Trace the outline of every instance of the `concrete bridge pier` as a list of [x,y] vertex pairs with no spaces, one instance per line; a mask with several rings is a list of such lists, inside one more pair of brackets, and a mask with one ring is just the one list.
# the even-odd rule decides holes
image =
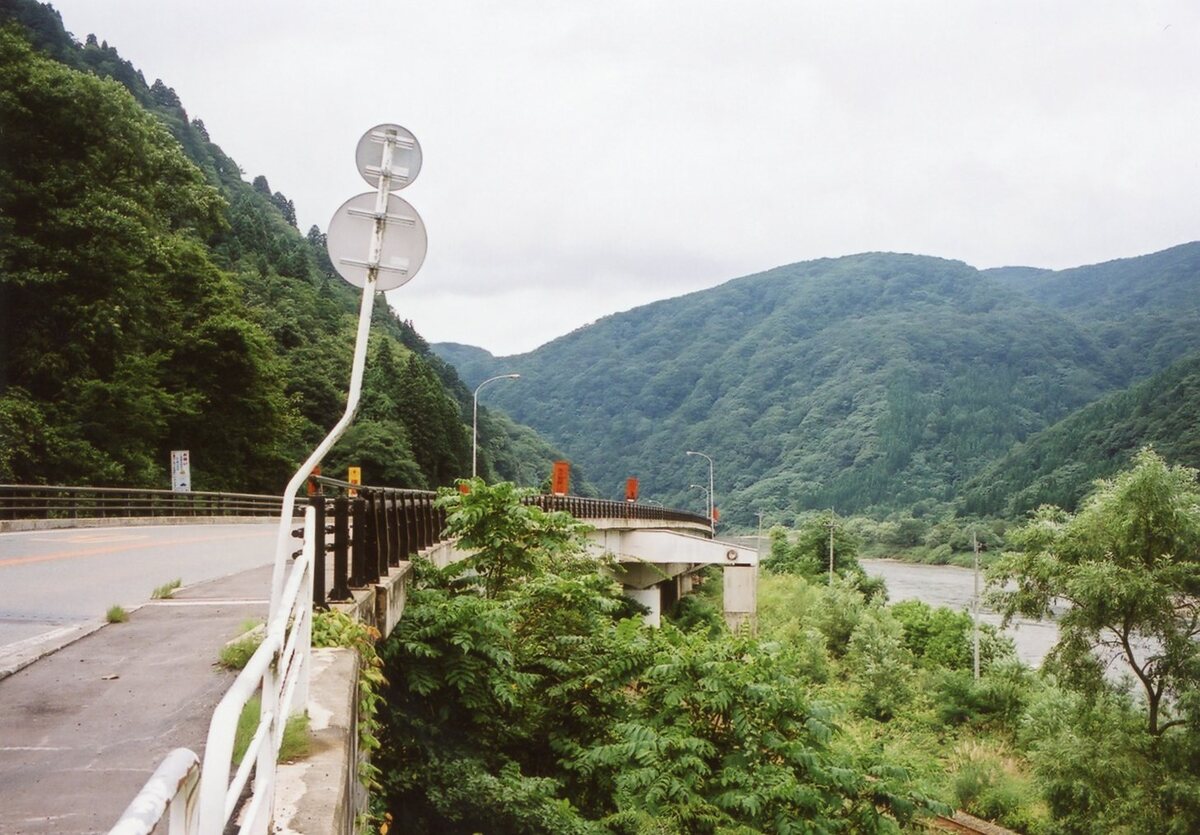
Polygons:
[[693,590],[703,569],[710,565],[721,565],[723,573],[724,616],[731,629],[735,631],[745,626],[753,631],[756,625],[757,577],[757,554],[755,550],[733,543],[719,541],[677,530],[649,529],[597,528],[590,533],[591,549],[598,554],[611,554],[617,561],[613,574],[624,587],[625,594],[648,608],[647,622],[655,626],[660,625],[662,611]]

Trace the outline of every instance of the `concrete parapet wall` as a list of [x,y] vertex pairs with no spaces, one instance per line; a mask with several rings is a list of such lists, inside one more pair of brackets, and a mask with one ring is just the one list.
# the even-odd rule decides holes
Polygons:
[[354,835],[356,817],[367,809],[368,797],[358,778],[359,752],[357,727],[359,655],[349,648],[313,649],[308,708],[313,752],[304,760],[280,765],[277,774],[274,832],[311,835]]

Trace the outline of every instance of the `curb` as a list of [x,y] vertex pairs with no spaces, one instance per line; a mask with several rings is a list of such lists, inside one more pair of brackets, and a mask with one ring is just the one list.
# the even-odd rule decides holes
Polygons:
[[108,625],[107,621],[103,618],[60,628],[6,646],[0,653],[0,682],[35,662],[62,649]]

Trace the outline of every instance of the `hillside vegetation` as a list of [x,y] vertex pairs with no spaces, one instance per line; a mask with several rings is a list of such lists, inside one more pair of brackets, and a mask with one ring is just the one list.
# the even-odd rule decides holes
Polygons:
[[[276,492],[343,410],[360,292],[334,275],[316,226],[303,236],[295,227],[294,205],[260,176],[249,182],[162,80],[150,84],[106,42],[75,43],[52,8],[23,0],[0,2],[0,117],[4,143],[0,169],[0,482],[71,483],[165,487],[170,449],[190,449],[194,488]],[[415,331],[383,302],[376,305],[362,407],[357,422],[324,463],[329,475],[359,464],[368,482],[421,488],[443,485],[470,474],[470,392]],[[482,472],[492,474],[492,444],[499,475],[532,484],[545,477],[556,454],[531,432],[484,414]]]
[[[626,475],[640,475],[645,493],[671,503],[702,502],[701,491],[688,492],[689,483],[705,483],[704,461],[683,457],[688,448],[706,452],[717,461],[717,502],[731,523],[748,527],[759,509],[778,522],[806,509],[834,506],[840,511],[881,513],[914,507],[919,512],[950,503],[966,483],[1014,447],[1096,400],[1200,348],[1200,247],[1197,243],[1150,256],[1057,273],[1026,268],[979,271],[961,263],[920,256],[874,253],[795,264],[729,282],[715,288],[610,316],[524,355],[498,359],[470,345],[434,345],[434,350],[470,381],[501,371],[522,372],[522,385],[493,393],[493,401],[550,438],[588,468],[602,491],[616,492]],[[1026,488],[1016,472],[996,495]],[[989,500],[989,512],[1010,506],[1006,498]]]
[[748,524],[755,509],[779,515],[832,504],[844,512],[912,504],[928,497],[947,502],[970,474],[1020,441],[1112,388],[1120,381],[1100,347],[1080,328],[1054,312],[1031,309],[1026,299],[962,263],[909,255],[869,254],[786,266],[697,293],[610,316],[527,354],[488,364],[486,355],[459,347],[444,353],[468,379],[501,368],[522,373],[522,384],[491,395],[518,420],[534,426],[586,466],[602,489],[615,490],[627,475],[640,475],[645,493],[675,504],[687,500],[688,482],[703,482],[703,461],[683,457],[688,448],[706,452],[717,461],[717,501],[734,523]]
[[1017,516],[1046,503],[1073,510],[1096,479],[1109,477],[1127,465],[1140,448],[1149,445],[1169,460],[1191,466],[1200,465],[1200,425],[1196,418],[1200,402],[1200,355],[1193,355],[1127,390],[1114,394],[1090,405],[1030,439],[980,473],[963,488],[960,504],[964,512],[971,514]]

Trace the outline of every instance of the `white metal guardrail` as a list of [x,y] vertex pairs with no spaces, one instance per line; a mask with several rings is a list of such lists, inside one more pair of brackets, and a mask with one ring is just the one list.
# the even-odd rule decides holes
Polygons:
[[[170,753],[108,835],[150,835],[166,811],[171,811],[169,835],[221,835],[241,807],[239,833],[266,835],[272,818],[278,752],[292,706],[307,704],[310,664],[314,546],[313,523],[315,512],[311,507],[306,510],[303,547],[288,576],[280,603],[267,626],[264,640],[215,709],[209,728],[203,766],[189,766],[186,780],[179,776],[185,754],[196,755],[182,748]],[[258,725],[235,773],[230,778],[237,725],[245,705],[257,694],[261,705]],[[248,785],[252,787],[244,805],[240,801]],[[179,785],[179,791],[167,790]]]
[[110,835],[145,835],[153,830],[168,809],[170,813],[167,835],[184,835],[195,831],[197,812],[197,788],[199,783],[200,763],[196,754],[188,748],[177,748],[169,754],[123,813],[117,825],[110,831]]

